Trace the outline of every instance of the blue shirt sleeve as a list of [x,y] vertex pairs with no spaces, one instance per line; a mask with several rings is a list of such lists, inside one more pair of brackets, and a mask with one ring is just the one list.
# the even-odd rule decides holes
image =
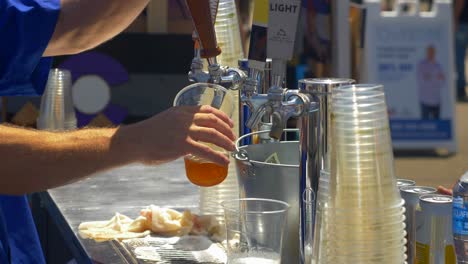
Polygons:
[[54,31],[58,18],[60,7],[60,0],[0,0],[0,96],[10,95],[21,95],[28,96],[39,95],[43,92],[51,65],[51,58],[41,58]]

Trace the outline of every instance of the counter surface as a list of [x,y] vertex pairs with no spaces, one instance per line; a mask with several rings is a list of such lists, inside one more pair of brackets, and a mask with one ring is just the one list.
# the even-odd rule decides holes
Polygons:
[[86,239],[81,239],[77,233],[79,223],[87,221],[108,220],[117,212],[124,214],[132,218],[136,218],[141,209],[151,204],[178,209],[189,208],[195,210],[198,203],[198,189],[186,179],[183,160],[181,159],[163,165],[157,166],[131,165],[105,172],[75,183],[48,191],[40,194],[42,202],[58,226],[67,243],[71,245],[71,250],[78,263],[121,263],[118,253],[109,242],[99,243]]

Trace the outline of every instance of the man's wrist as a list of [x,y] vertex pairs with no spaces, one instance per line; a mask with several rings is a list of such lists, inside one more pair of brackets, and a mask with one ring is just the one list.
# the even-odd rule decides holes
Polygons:
[[110,157],[112,157],[116,159],[122,163],[132,163],[137,162],[141,160],[141,155],[139,154],[137,138],[133,135],[133,131],[130,124],[125,126],[121,126],[113,130],[113,135],[112,135],[109,149],[110,153]]

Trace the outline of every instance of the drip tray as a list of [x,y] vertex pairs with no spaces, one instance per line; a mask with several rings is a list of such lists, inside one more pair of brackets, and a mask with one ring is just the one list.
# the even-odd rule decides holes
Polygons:
[[124,240],[121,242],[115,240],[110,242],[125,262],[123,263],[140,264],[156,263],[161,264],[193,264],[197,263],[206,264],[222,264],[226,263],[226,255],[224,247],[219,243],[213,242],[204,236],[195,236],[173,237],[169,238],[163,237],[150,237]]

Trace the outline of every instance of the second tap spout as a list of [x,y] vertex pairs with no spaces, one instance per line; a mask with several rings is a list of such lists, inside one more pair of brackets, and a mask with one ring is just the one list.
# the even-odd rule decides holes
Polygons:
[[221,76],[220,81],[221,84],[227,84],[229,85],[229,89],[233,90],[237,90],[241,88],[244,82],[247,77],[246,72],[245,74],[242,70],[235,68],[227,68],[226,70],[225,68],[225,73]]
[[268,100],[268,96],[263,94],[258,94],[245,99],[244,101],[249,108],[252,114],[249,118],[246,123],[246,126],[251,129],[257,129],[258,126],[263,116],[272,112],[272,108],[271,104]]
[[282,102],[280,106],[275,109],[271,114],[272,118],[272,127],[270,133],[270,137],[274,139],[279,140],[283,132],[287,125],[288,120],[293,117],[298,117],[306,113],[311,111],[313,109],[317,108],[315,103],[310,100],[309,96],[302,94],[297,94],[291,96],[287,102]]

